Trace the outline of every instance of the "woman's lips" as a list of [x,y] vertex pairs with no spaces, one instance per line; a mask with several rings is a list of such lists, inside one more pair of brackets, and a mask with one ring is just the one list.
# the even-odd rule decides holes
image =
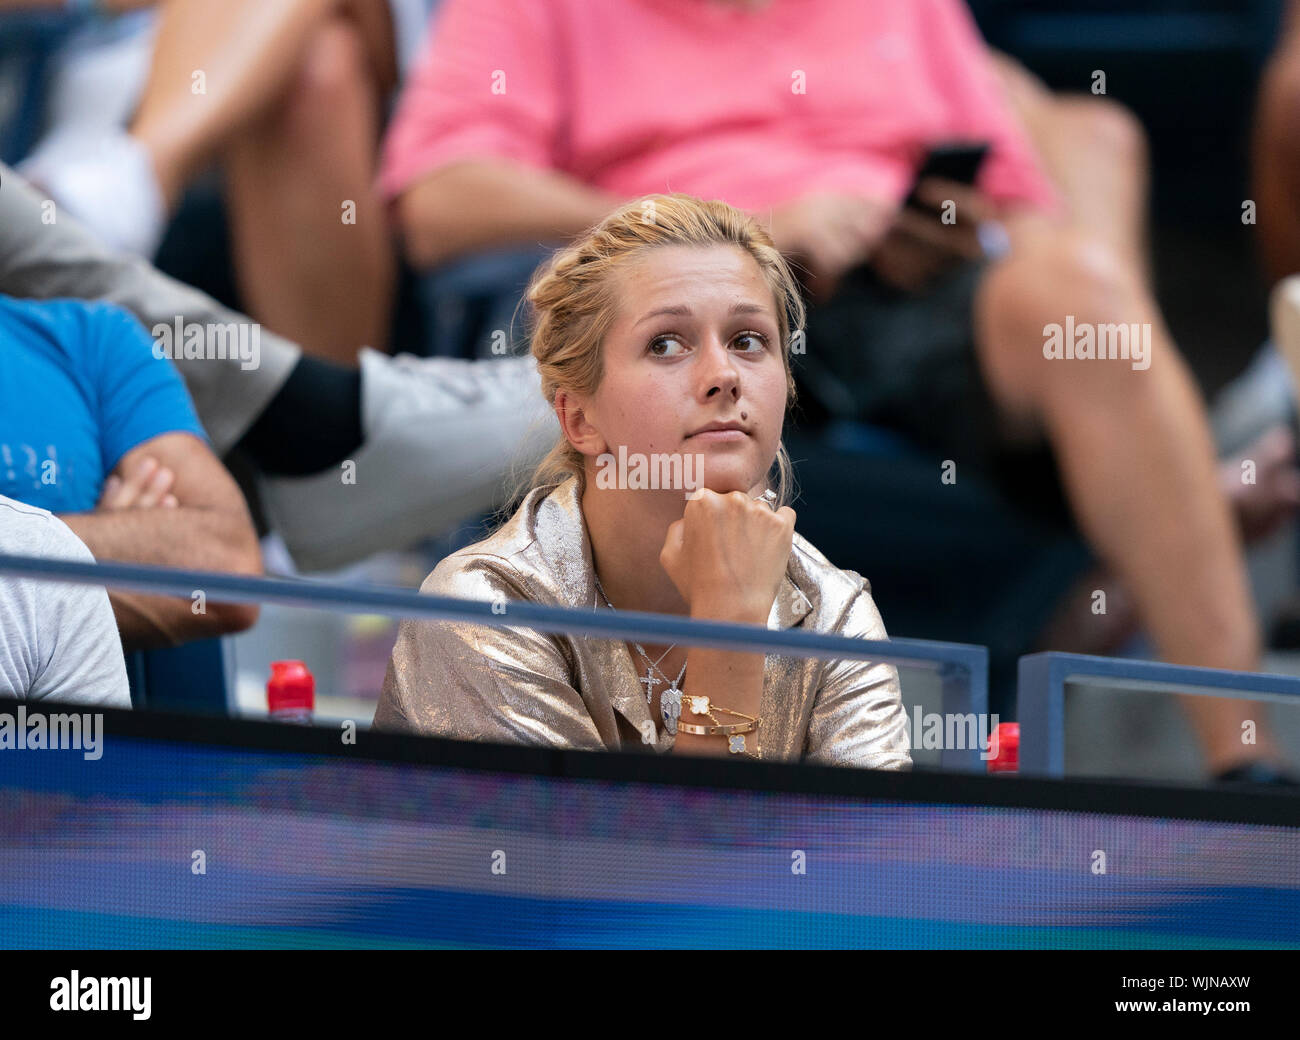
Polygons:
[[722,430],[708,430],[697,433],[687,438],[692,440],[725,443],[736,441],[742,441],[750,436],[743,431],[736,429],[724,429]]

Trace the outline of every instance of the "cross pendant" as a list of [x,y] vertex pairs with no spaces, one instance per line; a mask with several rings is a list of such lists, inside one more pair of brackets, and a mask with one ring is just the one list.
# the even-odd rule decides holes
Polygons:
[[647,702],[648,704],[652,703],[654,690],[654,686],[664,681],[649,675],[643,677],[639,677],[638,681],[645,685]]

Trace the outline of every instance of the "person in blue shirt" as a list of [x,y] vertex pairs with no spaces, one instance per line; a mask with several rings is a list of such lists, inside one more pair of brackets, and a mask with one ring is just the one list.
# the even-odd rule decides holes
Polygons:
[[[262,573],[256,532],[239,488],[212,451],[178,371],[134,317],[114,304],[67,299],[23,300],[0,296],[0,494],[55,513],[84,541],[96,558],[237,573]],[[257,620],[256,606],[110,591],[110,599],[127,650],[175,644],[248,628]]]

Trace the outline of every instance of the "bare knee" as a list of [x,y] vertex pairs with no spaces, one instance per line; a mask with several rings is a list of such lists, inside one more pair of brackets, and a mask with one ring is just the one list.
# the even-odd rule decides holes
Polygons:
[[1144,170],[1148,162],[1148,144],[1145,130],[1137,116],[1123,104],[1103,96],[1073,95],[1058,100],[1059,113],[1071,140],[1079,147],[1087,149],[1090,154]]
[[1091,395],[1093,390],[1104,390],[1107,401],[1117,405],[1135,388],[1133,365],[1124,359],[1088,361],[1055,357],[1054,342],[1071,330],[1090,329],[1118,341],[1120,325],[1127,345],[1132,327],[1138,325],[1140,340],[1126,347],[1131,356],[1155,338],[1149,330],[1153,314],[1138,282],[1117,253],[1103,241],[1077,228],[1059,227],[1019,241],[1010,256],[994,267],[985,278],[976,303],[976,337],[981,367],[994,398],[1011,411],[1040,417],[1053,399],[1063,393]]
[[314,135],[336,122],[339,109],[367,90],[371,72],[364,41],[359,30],[349,18],[336,16],[324,20],[308,39],[278,115],[279,130],[288,134]]
[[1048,88],[1017,60],[992,49],[988,54],[994,70],[998,77],[1004,96],[1025,122],[1033,126],[1039,117],[1045,117],[1054,103],[1054,96]]

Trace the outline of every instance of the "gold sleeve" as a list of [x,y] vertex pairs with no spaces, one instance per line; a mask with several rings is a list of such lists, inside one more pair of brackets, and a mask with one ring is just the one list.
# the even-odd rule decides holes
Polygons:
[[[896,666],[882,661],[842,660],[828,662],[816,694],[807,734],[804,760],[811,763],[881,769],[911,769],[910,740]],[[836,634],[858,638],[883,640],[887,638],[885,627],[866,582],[848,607]]]
[[[501,627],[456,621],[407,619],[401,624],[374,720],[375,728],[457,739],[598,750],[605,746],[582,698],[572,684],[570,668],[559,640],[528,627]],[[526,598],[498,560],[449,558],[439,565],[420,588],[422,593],[504,603],[508,618],[509,602]]]

